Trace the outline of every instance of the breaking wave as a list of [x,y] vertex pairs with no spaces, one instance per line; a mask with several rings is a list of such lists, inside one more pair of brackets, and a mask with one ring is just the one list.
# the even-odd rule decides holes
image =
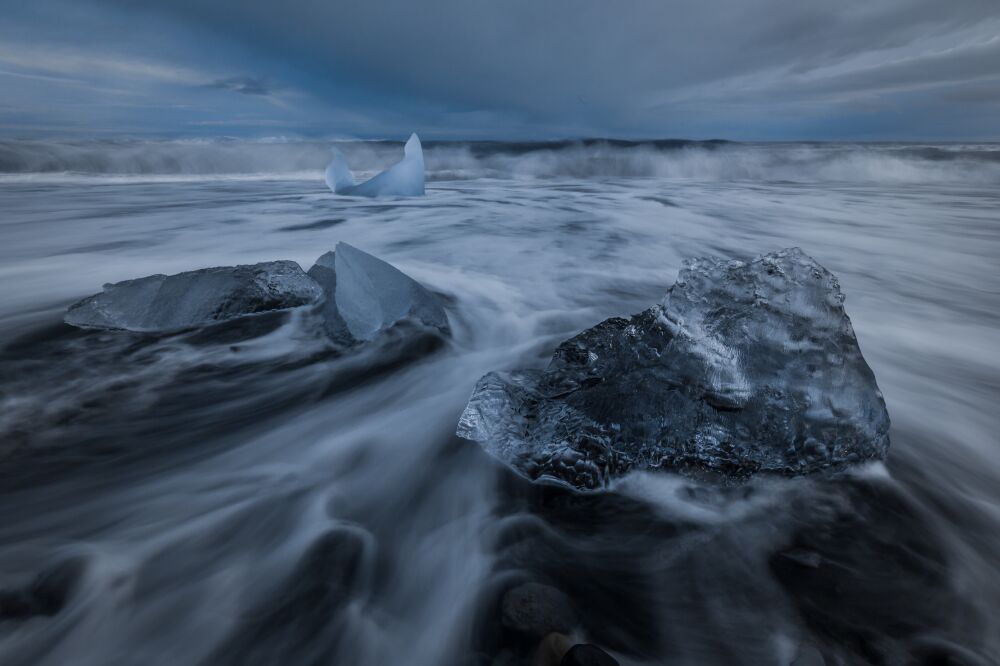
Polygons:
[[[766,182],[909,184],[938,183],[981,185],[1000,184],[1000,144],[734,143],[730,142],[669,140],[639,142],[594,139],[578,141],[525,142],[425,142],[425,157],[428,180],[437,181],[488,178],[646,178]],[[324,141],[223,139],[162,141],[119,140],[111,141],[60,141],[0,140],[0,177],[6,180],[111,177],[132,179],[177,180],[222,177],[241,179],[321,179],[333,143]],[[338,142],[352,166],[363,172],[376,172],[397,159],[402,148],[397,142]]]

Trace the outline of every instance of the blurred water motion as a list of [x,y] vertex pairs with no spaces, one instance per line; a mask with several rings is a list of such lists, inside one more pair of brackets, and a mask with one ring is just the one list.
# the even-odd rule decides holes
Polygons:
[[[1000,390],[1000,173],[995,146],[752,146],[568,144],[542,148],[427,145],[428,191],[424,199],[368,200],[333,197],[319,176],[323,152],[304,146],[237,147],[292,155],[276,170],[262,158],[235,174],[225,148],[164,146],[126,158],[112,146],[96,167],[63,146],[49,146],[52,169],[37,165],[7,142],[0,158],[0,344],[0,662],[7,664],[491,664],[522,649],[497,620],[498,598],[514,582],[537,579],[562,589],[579,608],[579,639],[601,644],[625,664],[791,663],[804,645],[815,646],[833,663],[900,663],[949,655],[961,664],[1000,661],[1000,456],[996,455]],[[888,463],[840,480],[765,481],[723,492],[669,475],[630,476],[609,496],[586,498],[526,486],[453,431],[473,385],[488,370],[544,365],[556,343],[609,316],[636,313],[660,299],[686,256],[742,257],[798,245],[840,278],[861,347],[884,393],[893,425]],[[112,281],[212,266],[291,258],[306,267],[341,240],[391,262],[445,298],[455,339],[443,344],[389,340],[353,359],[329,354],[296,313],[256,319],[253,327],[155,337],[78,331],[60,324],[65,306]],[[354,146],[353,160],[370,150],[370,169],[380,168],[378,144]],[[184,159],[156,163],[157,151],[174,151]]]

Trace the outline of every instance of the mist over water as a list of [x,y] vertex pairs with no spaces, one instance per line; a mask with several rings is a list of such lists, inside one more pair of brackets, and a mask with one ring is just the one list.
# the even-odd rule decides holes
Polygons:
[[[993,145],[647,143],[426,144],[427,197],[400,201],[333,197],[321,179],[329,144],[298,142],[5,142],[0,143],[0,664],[490,664],[528,650],[500,626],[496,609],[503,591],[523,579],[550,583],[570,596],[581,620],[575,639],[599,643],[625,664],[790,664],[805,644],[818,647],[831,663],[932,663],[944,654],[971,664],[1000,661],[1000,457],[996,456],[1000,391],[1000,149]],[[599,497],[528,487],[453,431],[476,380],[489,370],[544,366],[557,343],[608,317],[635,313],[660,300],[687,256],[745,257],[797,245],[839,277],[858,340],[884,394],[893,425],[888,462],[838,479],[761,480],[733,489],[713,489],[670,474],[636,474]],[[339,356],[315,334],[308,312],[254,318],[253,325],[156,336],[79,331],[60,324],[65,306],[112,281],[206,267],[292,258],[305,268],[341,240],[388,261],[444,297],[454,336],[450,341],[401,332],[356,355]],[[352,167],[373,173],[399,158],[399,144],[351,143],[344,147]]]
[[[717,181],[855,182],[901,184],[940,183],[1000,185],[1000,144],[932,144],[894,143],[870,144],[804,143],[764,144],[682,140],[632,141],[594,139],[581,141],[524,142],[424,142],[428,180],[558,178],[630,178],[635,177],[684,178]],[[253,140],[233,139],[155,141],[129,140],[43,142],[26,140],[0,140],[0,180],[60,180],[113,176],[133,180],[187,180],[209,175],[234,179],[308,179],[330,161],[330,142],[272,139]],[[337,143],[354,169],[370,174],[399,158],[400,146],[392,141],[350,142]]]

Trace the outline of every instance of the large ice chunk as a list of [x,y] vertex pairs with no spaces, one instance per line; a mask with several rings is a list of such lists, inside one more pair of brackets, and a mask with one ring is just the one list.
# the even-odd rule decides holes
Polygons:
[[484,449],[530,479],[553,481],[581,489],[597,489],[632,469],[671,469],[694,474],[740,479],[761,471],[794,475],[840,468],[887,455],[889,418],[873,374],[860,352],[836,277],[796,248],[762,256],[751,262],[700,259],[689,261],[661,303],[629,319],[611,318],[559,345],[547,370],[488,374],[480,380],[459,422],[458,435],[479,442]]
[[328,252],[319,258],[308,274],[323,287],[326,299],[322,307],[327,331],[334,339],[346,344],[370,340],[403,319],[412,319],[448,335],[449,327],[447,317],[437,297],[417,282],[389,264],[346,243],[339,242],[333,252]]
[[409,138],[404,147],[404,157],[401,161],[363,183],[357,185],[342,153],[335,147],[332,160],[326,169],[325,178],[328,187],[336,194],[355,196],[378,197],[408,197],[424,195],[424,163],[421,143],[415,132]]
[[208,268],[167,276],[161,274],[105,285],[103,292],[84,299],[71,306],[64,317],[66,323],[83,328],[115,329],[145,332],[162,332],[206,325],[250,314],[283,309],[314,303],[322,297],[322,288],[293,261],[274,261],[248,265]]

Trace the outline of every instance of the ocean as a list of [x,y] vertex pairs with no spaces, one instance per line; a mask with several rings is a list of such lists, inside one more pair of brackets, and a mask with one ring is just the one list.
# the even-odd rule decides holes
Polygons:
[[[540,143],[426,142],[427,196],[411,200],[335,197],[322,181],[331,144],[321,141],[220,139],[193,141],[0,141],[0,664],[526,664],[534,647],[504,628],[497,611],[504,590],[527,579],[554,586],[570,597],[579,619],[573,640],[598,644],[624,664],[804,664],[821,653],[827,664],[1000,663],[1000,213],[1000,145],[570,141]],[[488,370],[544,367],[557,343],[606,318],[637,313],[661,299],[687,257],[745,258],[795,245],[839,277],[859,343],[884,395],[892,423],[889,459],[836,478],[763,479],[724,489],[665,473],[634,473],[599,495],[530,486],[453,432],[474,384]],[[394,338],[347,357],[332,354],[295,313],[257,317],[249,328],[154,336],[77,330],[60,323],[65,307],[108,283],[158,273],[290,258],[306,268],[342,240],[393,264],[443,297],[454,334],[448,342]],[[348,142],[341,145],[352,168],[370,175],[398,159],[398,142]]]

